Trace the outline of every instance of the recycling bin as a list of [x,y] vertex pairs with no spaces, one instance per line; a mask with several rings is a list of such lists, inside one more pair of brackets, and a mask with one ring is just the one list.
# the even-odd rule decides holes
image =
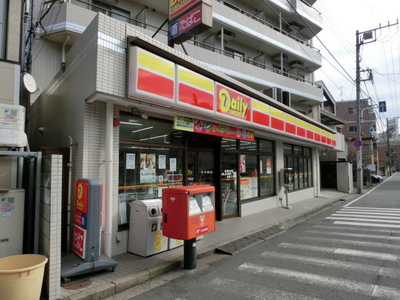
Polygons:
[[162,214],[161,210],[162,204],[162,199],[150,199],[146,200],[138,200],[131,203],[128,249],[128,252],[145,257],[168,250],[168,238],[162,235]]

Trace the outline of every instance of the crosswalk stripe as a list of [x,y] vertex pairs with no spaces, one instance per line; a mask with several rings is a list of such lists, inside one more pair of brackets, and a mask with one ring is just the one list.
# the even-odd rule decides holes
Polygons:
[[307,296],[280,290],[266,288],[262,286],[248,283],[244,283],[240,281],[225,278],[217,277],[210,282],[217,290],[222,291],[227,294],[242,295],[246,295],[246,298],[257,299],[275,300],[278,299],[294,299],[315,300],[319,300],[319,298],[309,297]]
[[[341,230],[340,229],[347,231],[346,232],[356,231],[357,233],[362,232],[374,233],[387,234],[391,235],[392,234],[396,234],[400,235],[400,230],[391,229],[375,228],[358,228],[360,227],[355,228],[350,226],[345,226],[345,224],[343,225],[337,225],[336,224],[335,229]],[[312,228],[320,229],[327,230],[325,229],[332,230],[332,225],[318,224],[312,226]],[[394,225],[389,225],[392,226]]]
[[299,262],[303,264],[308,264],[317,266],[322,267],[326,267],[346,270],[357,271],[355,272],[375,273],[382,276],[400,279],[400,270],[392,268],[381,267],[346,261],[313,257],[305,256],[301,255],[270,251],[266,251],[260,255],[265,258],[279,259],[282,260],[290,260]]
[[[330,288],[339,289],[351,292],[356,292],[363,295],[371,295],[375,288],[375,285],[350,280],[346,279],[341,279],[330,276],[326,276],[291,270],[267,266],[262,266],[249,263],[246,263],[239,266],[239,271],[245,271],[250,272],[254,274],[261,274],[277,276],[284,278],[295,280],[302,283],[309,284],[317,285]],[[400,293],[400,289],[396,292]]]
[[380,211],[397,212],[395,211],[400,212],[400,209],[394,208],[388,208],[370,207],[359,207],[351,206],[347,206],[342,208],[343,209],[349,210],[354,209],[364,210],[369,211],[367,210],[374,211]]
[[326,219],[330,220],[334,220],[353,221],[362,221],[374,223],[380,223],[378,222],[387,223],[396,224],[400,224],[400,219],[399,221],[395,220],[386,220],[367,218],[359,218],[355,217],[353,218],[343,217],[327,217]]
[[389,216],[395,216],[400,217],[400,213],[381,212],[375,212],[359,210],[341,210],[337,212],[341,214],[354,214],[371,215]]
[[314,246],[301,244],[285,243],[286,242],[278,244],[279,247],[296,249],[307,250],[344,255],[361,257],[368,258],[373,258],[383,260],[392,261],[396,261],[398,258],[398,256],[392,254],[384,253],[378,253],[370,251],[366,251],[356,250],[345,248],[328,247],[320,246]]
[[[334,231],[326,231],[310,230],[306,230],[303,232],[310,234],[322,234],[328,236],[338,236],[352,238],[366,238],[380,240],[388,240],[386,241],[400,240],[400,237],[392,236],[385,236],[373,234],[367,234],[353,233]],[[388,231],[389,234],[392,231]]]
[[332,238],[319,237],[301,236],[300,238],[303,240],[307,240],[319,242],[328,242],[339,243],[352,246],[361,246],[370,247],[387,248],[400,250],[400,245],[386,244],[379,242],[360,241],[354,240],[348,240]]
[[357,226],[377,227],[386,228],[400,228],[400,225],[385,224],[369,223],[358,222],[340,221],[335,221],[334,224],[342,225]]
[[376,215],[375,213],[373,216],[369,215],[361,214],[363,213],[358,214],[354,213],[350,214],[348,213],[335,213],[330,216],[332,217],[360,217],[378,219],[396,220],[400,220],[400,217],[388,216]]

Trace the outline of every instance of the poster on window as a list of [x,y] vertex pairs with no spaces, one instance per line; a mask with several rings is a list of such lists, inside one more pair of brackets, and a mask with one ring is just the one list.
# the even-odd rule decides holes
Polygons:
[[155,183],[156,181],[156,154],[145,154],[141,153],[140,156],[140,183]]
[[271,175],[272,173],[272,159],[273,158],[270,157],[266,158],[266,173],[267,175]]
[[240,173],[245,173],[246,171],[246,162],[245,155],[240,155]]
[[135,153],[127,153],[126,156],[126,169],[135,169],[135,162],[136,158],[135,157]]
[[159,155],[158,158],[158,168],[160,169],[164,169],[162,170],[166,169],[166,155]]
[[172,172],[176,172],[177,168],[177,159],[175,158],[170,158],[170,171]]

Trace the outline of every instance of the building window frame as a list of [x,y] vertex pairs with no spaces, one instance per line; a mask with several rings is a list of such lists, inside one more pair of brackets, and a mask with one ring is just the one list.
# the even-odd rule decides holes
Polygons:
[[293,168],[293,186],[289,188],[289,191],[299,190],[313,187],[313,183],[312,176],[313,178],[312,159],[312,152],[311,148],[292,144],[284,143],[284,168]]

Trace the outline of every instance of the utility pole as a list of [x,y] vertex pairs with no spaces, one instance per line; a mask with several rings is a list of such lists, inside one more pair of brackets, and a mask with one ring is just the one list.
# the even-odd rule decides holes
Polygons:
[[392,158],[391,160],[392,155],[390,147],[390,137],[391,133],[389,131],[389,118],[386,118],[387,124],[387,143],[388,151],[389,167],[389,176],[393,175],[392,174]]
[[[361,119],[362,117],[361,102],[360,98],[361,90],[360,85],[361,81],[360,74],[361,73],[360,66],[360,51],[361,45],[369,44],[376,41],[376,31],[385,28],[399,24],[398,23],[398,19],[395,24],[389,24],[385,26],[381,26],[381,25],[377,28],[372,29],[362,32],[356,31],[356,90],[357,112],[357,139],[361,141],[362,137]],[[363,175],[362,152],[362,142],[357,151],[357,190],[358,194],[362,194],[363,190]],[[371,80],[372,78],[366,79]]]

